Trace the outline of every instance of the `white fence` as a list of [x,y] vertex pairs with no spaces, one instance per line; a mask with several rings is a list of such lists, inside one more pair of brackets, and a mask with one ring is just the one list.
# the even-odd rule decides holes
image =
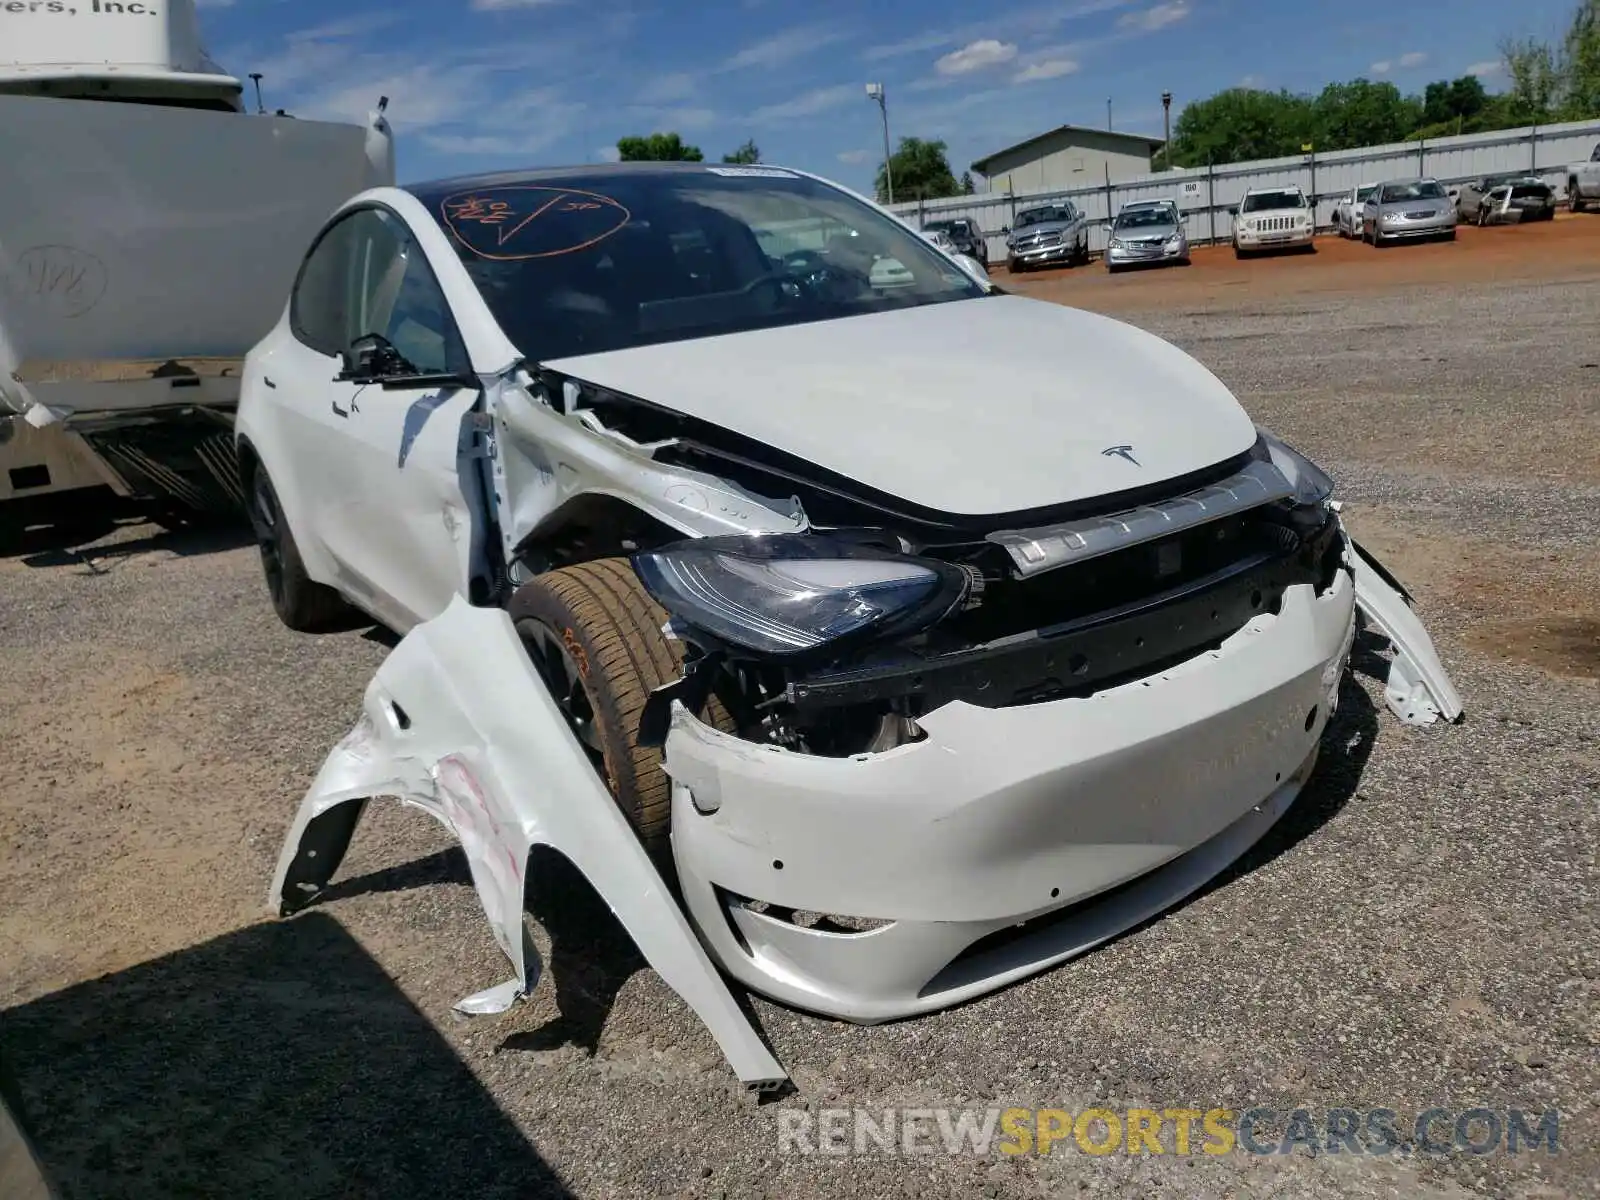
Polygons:
[[[1192,242],[1225,241],[1232,237],[1229,211],[1250,188],[1296,185],[1314,200],[1318,227],[1331,225],[1334,204],[1354,186],[1387,179],[1430,176],[1449,186],[1497,173],[1524,171],[1540,176],[1564,195],[1568,163],[1588,159],[1600,135],[1600,121],[1586,121],[1450,137],[1201,168],[1176,169],[1112,183],[1108,180],[1072,189],[1020,195],[989,193],[888,206],[915,227],[932,218],[972,217],[987,236],[991,263],[1005,259],[1004,228],[1010,228],[1017,210],[1068,198],[1094,222],[1109,220],[1129,200],[1175,198],[1185,214],[1186,232]],[[1104,251],[1107,236],[1104,224],[1091,226],[1090,250]]]

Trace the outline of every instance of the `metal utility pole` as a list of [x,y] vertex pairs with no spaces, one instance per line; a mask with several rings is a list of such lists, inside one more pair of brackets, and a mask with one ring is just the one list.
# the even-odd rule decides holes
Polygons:
[[257,72],[249,75],[255,86],[258,105],[258,114],[264,114],[265,110],[261,90],[261,81],[263,77],[262,73]]
[[1164,113],[1164,134],[1163,153],[1164,167],[1170,170],[1171,166],[1170,155],[1170,110],[1172,95],[1170,91],[1164,91],[1161,96]]
[[1112,98],[1108,97],[1106,102],[1107,108],[1107,126],[1108,132],[1113,131],[1112,110]]
[[884,165],[887,203],[894,203],[889,127],[887,117],[885,89],[881,83],[867,83],[866,88],[867,96],[878,104],[881,113],[885,156]]

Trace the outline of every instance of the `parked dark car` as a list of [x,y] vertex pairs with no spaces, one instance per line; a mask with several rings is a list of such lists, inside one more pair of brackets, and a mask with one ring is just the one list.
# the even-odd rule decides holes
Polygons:
[[1492,224],[1533,221],[1553,218],[1557,202],[1555,190],[1538,178],[1524,175],[1492,176],[1463,185],[1457,195],[1456,204],[1459,219],[1472,221],[1481,226]]
[[969,218],[929,220],[922,225],[923,232],[943,232],[952,240],[958,253],[971,256],[987,269],[988,264],[987,241],[976,220]]

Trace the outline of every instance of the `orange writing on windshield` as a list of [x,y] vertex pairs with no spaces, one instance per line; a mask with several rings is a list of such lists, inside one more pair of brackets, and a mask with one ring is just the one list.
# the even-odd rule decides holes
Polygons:
[[614,198],[591,192],[543,186],[524,185],[482,189],[447,197],[440,205],[445,224],[456,240],[480,257],[500,261],[517,261],[565,254],[589,248],[622,228],[631,217],[629,210]]

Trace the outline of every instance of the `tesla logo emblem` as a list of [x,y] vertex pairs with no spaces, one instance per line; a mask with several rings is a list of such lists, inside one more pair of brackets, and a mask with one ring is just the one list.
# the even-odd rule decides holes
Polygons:
[[1102,456],[1109,457],[1115,456],[1120,457],[1134,465],[1141,465],[1134,456],[1132,445],[1119,445],[1105,448],[1101,452]]

